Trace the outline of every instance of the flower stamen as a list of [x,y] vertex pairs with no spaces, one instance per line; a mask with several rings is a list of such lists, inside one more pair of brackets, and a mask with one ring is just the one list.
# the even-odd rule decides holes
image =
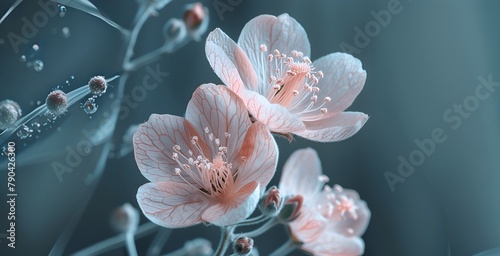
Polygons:
[[[229,195],[226,191],[231,191],[238,171],[232,172],[232,164],[228,162],[227,154],[228,150],[227,146],[223,145],[221,140],[212,133],[207,126],[204,130],[208,136],[208,140],[216,145],[217,152],[211,157],[204,152],[201,145],[202,141],[197,136],[193,136],[190,141],[192,146],[196,149],[196,153],[188,149],[189,157],[182,153],[183,150],[180,145],[173,145],[172,159],[177,163],[179,167],[174,169],[175,174],[181,178],[186,183],[196,188],[206,195],[222,200]],[[225,131],[224,136],[227,141],[232,135]]]

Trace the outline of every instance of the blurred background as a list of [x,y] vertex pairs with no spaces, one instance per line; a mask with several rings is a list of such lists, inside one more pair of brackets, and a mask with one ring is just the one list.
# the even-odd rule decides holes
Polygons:
[[[492,0],[477,1],[447,0],[300,1],[296,0],[250,1],[211,0],[202,2],[210,12],[209,32],[218,26],[235,41],[247,21],[261,14],[289,14],[305,27],[311,44],[312,60],[333,52],[348,51],[361,60],[368,76],[364,89],[349,109],[367,113],[371,118],[356,136],[342,142],[326,144],[316,143],[296,137],[292,143],[276,137],[280,150],[278,173],[270,184],[277,184],[283,163],[293,151],[307,146],[316,149],[322,161],[323,170],[330,178],[330,183],[357,190],[372,212],[372,218],[363,238],[366,246],[365,255],[472,255],[500,246],[500,88],[500,32],[498,28],[500,2]],[[63,116],[35,130],[31,138],[21,139],[14,135],[10,141],[16,142],[16,249],[8,249],[6,237],[8,207],[4,202],[0,208],[0,255],[48,255],[56,243],[66,246],[54,251],[52,255],[67,255],[115,235],[110,223],[110,216],[114,209],[127,202],[137,207],[135,196],[138,187],[147,182],[138,169],[132,154],[118,157],[128,146],[121,139],[131,126],[146,121],[151,113],[183,115],[188,101],[196,87],[205,82],[220,83],[205,57],[204,34],[200,42],[193,42],[151,64],[150,68],[168,72],[168,76],[138,100],[123,104],[115,128],[110,109],[118,92],[116,80],[104,96],[97,99],[98,111],[90,116],[77,103]],[[68,7],[63,15],[57,13],[25,39],[12,44],[13,34],[22,36],[24,19],[31,20],[44,10],[38,1],[23,1],[0,26],[0,100],[10,99],[19,103],[25,115],[37,107],[37,101],[44,102],[49,92],[58,86],[67,92],[85,84],[94,75],[112,76],[120,73],[124,49],[123,38],[119,32],[95,17]],[[163,45],[162,26],[172,17],[181,18],[186,1],[173,1],[145,24],[138,38],[136,54],[142,55]],[[218,228],[200,225],[174,231],[162,252],[166,253],[182,247],[185,241],[200,237],[210,240],[215,248],[219,238]],[[130,28],[138,4],[134,1],[94,1],[101,12],[125,28]],[[266,255],[286,241],[286,231],[280,225],[254,241],[261,255]],[[148,69],[143,68],[131,73],[124,94],[130,96],[134,87],[142,85]],[[1,199],[6,202],[6,159],[1,155]],[[139,255],[145,255],[154,234],[137,240]],[[380,21],[377,15],[384,10],[392,10],[390,20]],[[5,13],[14,1],[8,0],[0,2],[0,14]],[[43,70],[37,71],[26,63],[43,60]],[[433,139],[435,147],[424,150],[418,145]],[[126,255],[125,248],[111,250],[105,255]],[[38,51],[31,50],[34,43],[40,47]],[[114,144],[103,143],[109,136]],[[295,250],[291,255],[306,255]],[[220,3],[229,8],[222,12]],[[141,213],[141,224],[147,220]],[[24,54],[27,62],[19,61]]]

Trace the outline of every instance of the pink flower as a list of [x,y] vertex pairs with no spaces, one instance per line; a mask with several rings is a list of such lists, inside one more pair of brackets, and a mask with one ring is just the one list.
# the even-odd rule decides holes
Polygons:
[[353,190],[344,189],[336,184],[333,188],[324,185],[329,179],[322,174],[320,161],[316,151],[310,148],[306,148],[293,153],[284,165],[281,180],[279,185],[282,195],[302,195],[304,202],[298,218],[288,224],[293,238],[303,243],[302,249],[315,255],[348,256],[364,254],[364,242],[360,237],[366,230],[371,214],[364,201],[360,200],[359,195]]
[[359,60],[348,54],[340,53],[332,53],[313,62],[309,59],[310,53],[310,45],[305,31],[301,25],[287,14],[283,14],[277,17],[269,15],[261,15],[248,22],[242,31],[237,44],[218,28],[208,35],[205,49],[207,57],[213,69],[223,82],[243,99],[247,108],[254,118],[266,124],[272,132],[289,136],[292,133],[311,140],[323,142],[339,141],[354,135],[364,124],[368,118],[366,114],[358,112],[342,112],[352,104],[364,85],[367,76]]
[[150,182],[140,187],[137,194],[139,206],[147,218],[156,224],[170,228],[186,227],[202,222],[208,222],[221,226],[236,224],[250,215],[254,210],[258,202],[261,190],[266,186],[274,174],[277,162],[278,152],[277,145],[267,128],[261,122],[251,123],[245,106],[238,96],[224,86],[208,84],[199,87],[194,93],[187,107],[186,118],[169,115],[151,115],[148,121],[140,126],[133,139],[135,158],[140,171]]

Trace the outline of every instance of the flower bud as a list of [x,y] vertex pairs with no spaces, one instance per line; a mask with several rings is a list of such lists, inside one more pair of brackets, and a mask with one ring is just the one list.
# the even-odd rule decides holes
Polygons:
[[184,22],[189,33],[189,34],[194,40],[199,41],[201,37],[201,35],[205,33],[208,27],[209,17],[208,13],[208,9],[201,4],[202,3],[196,2],[198,3],[188,4],[185,7],[185,11],[183,17]]
[[175,18],[172,18],[164,25],[163,30],[164,36],[167,42],[170,43],[174,43],[182,41],[186,36],[187,32],[186,31],[185,23],[180,20]]
[[119,232],[125,232],[136,229],[139,223],[139,214],[137,210],[132,206],[128,203],[126,203],[120,207],[113,212],[111,218],[111,223],[114,229]]
[[0,102],[0,130],[4,130],[12,127],[13,125],[18,119],[22,114],[21,108],[20,108],[19,104],[11,100],[4,100]]
[[63,91],[59,90],[55,90],[50,93],[49,94],[46,99],[46,106],[50,113],[55,116],[58,116],[66,112],[66,110],[68,107],[68,98],[66,94]]
[[281,200],[282,200],[281,196],[280,191],[276,186],[272,186],[264,195],[259,206],[261,210],[261,212],[267,215],[272,215],[276,214],[279,210],[281,206]]
[[250,255],[250,254],[252,251],[254,243],[253,239],[248,237],[240,237],[234,241],[233,246],[234,253],[237,255],[242,255],[242,256],[246,255]]
[[107,83],[104,77],[105,76],[95,76],[91,78],[88,83],[91,93],[96,95],[100,95],[106,92],[107,87]]
[[299,217],[300,213],[303,203],[303,197],[300,195],[295,195],[297,196],[293,196],[286,199],[285,200],[284,204],[278,215],[278,220],[282,222],[287,223],[293,221],[297,218]]

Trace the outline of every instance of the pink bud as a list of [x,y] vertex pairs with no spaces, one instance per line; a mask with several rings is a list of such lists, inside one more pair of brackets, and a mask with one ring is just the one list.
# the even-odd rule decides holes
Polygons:
[[238,237],[233,244],[233,249],[236,255],[250,255],[251,252],[253,248],[254,242],[252,238],[246,237]]
[[193,4],[189,4],[185,6],[186,11],[184,12],[183,19],[185,25],[190,34],[195,40],[199,40],[201,35],[205,32],[208,26],[209,15],[208,14],[208,9],[198,2]]
[[266,214],[274,215],[278,210],[281,206],[281,198],[280,191],[276,186],[272,186],[264,195],[263,200],[260,205],[261,211]]
[[52,115],[57,116],[58,116],[62,114],[67,111],[66,110],[68,106],[68,98],[66,94],[63,91],[59,90],[53,90],[47,97],[46,102],[46,106]]
[[91,93],[94,94],[99,95],[106,92],[107,87],[107,83],[104,77],[105,76],[93,76],[88,83]]
[[128,203],[125,204],[116,209],[112,214],[111,219],[111,223],[113,228],[119,232],[127,232],[131,230],[135,230],[139,223],[139,214],[137,210]]
[[206,13],[205,12],[202,4],[198,2],[191,5],[190,4],[188,8],[184,13],[183,19],[188,29],[193,29],[199,26],[202,22],[205,17]]
[[300,213],[303,203],[303,197],[300,195],[295,195],[297,196],[293,196],[286,199],[285,200],[284,204],[278,216],[280,221],[285,222],[289,222],[293,221],[297,218],[299,217]]

